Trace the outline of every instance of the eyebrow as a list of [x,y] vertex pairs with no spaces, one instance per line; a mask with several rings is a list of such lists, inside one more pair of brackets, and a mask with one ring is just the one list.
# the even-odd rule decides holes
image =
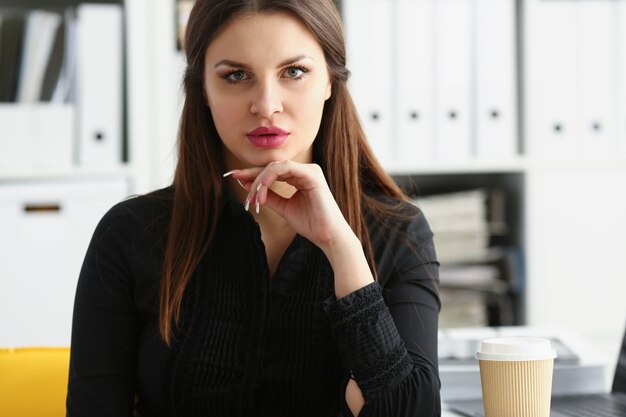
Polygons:
[[[249,69],[250,67],[249,65],[242,63],[226,59],[224,59],[215,64],[214,69],[221,65],[225,65],[238,68]],[[287,65],[292,64],[303,59],[307,58],[313,61],[315,61],[314,57],[304,54],[300,54],[300,55],[287,59],[282,62],[278,64],[278,67],[286,66]]]

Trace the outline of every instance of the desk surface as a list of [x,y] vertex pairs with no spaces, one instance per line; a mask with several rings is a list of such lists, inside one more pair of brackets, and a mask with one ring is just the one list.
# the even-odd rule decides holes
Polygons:
[[460,415],[452,411],[446,409],[445,403],[443,406],[442,404],[442,412],[441,417],[459,417]]

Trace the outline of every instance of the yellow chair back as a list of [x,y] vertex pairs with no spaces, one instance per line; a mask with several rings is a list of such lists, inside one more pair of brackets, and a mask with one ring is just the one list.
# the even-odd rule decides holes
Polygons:
[[67,414],[65,405],[68,381],[70,348],[17,348],[13,349],[0,349],[0,417],[63,417]]

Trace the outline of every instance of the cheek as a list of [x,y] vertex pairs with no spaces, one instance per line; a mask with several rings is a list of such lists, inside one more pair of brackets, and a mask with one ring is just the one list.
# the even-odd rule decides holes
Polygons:
[[245,112],[242,108],[241,100],[224,97],[215,97],[209,96],[208,103],[215,123],[218,131],[222,128],[226,128],[235,121],[242,117]]
[[306,119],[307,124],[312,125],[318,125],[320,121],[325,101],[324,96],[324,91],[319,90],[300,98],[299,96],[297,103],[298,113],[300,113],[301,119]]

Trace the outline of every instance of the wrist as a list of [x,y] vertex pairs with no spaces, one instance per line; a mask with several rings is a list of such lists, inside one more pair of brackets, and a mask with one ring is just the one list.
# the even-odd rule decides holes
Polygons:
[[362,243],[348,226],[348,230],[341,233],[335,234],[332,240],[322,248],[334,272],[335,294],[338,299],[343,297],[367,285],[371,284],[374,280],[368,263],[363,250]]

